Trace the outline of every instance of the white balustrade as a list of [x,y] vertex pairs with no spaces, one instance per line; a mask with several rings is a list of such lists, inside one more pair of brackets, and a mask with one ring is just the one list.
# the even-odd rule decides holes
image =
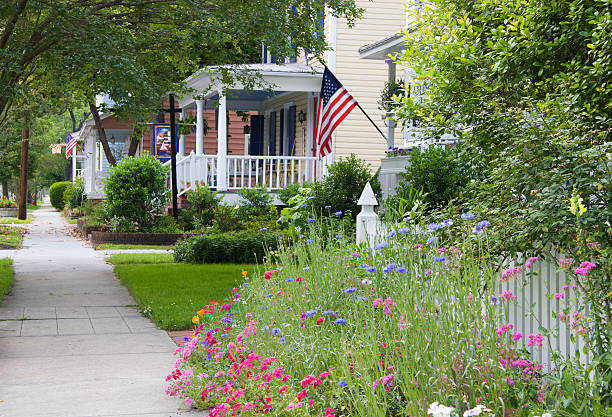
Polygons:
[[307,181],[312,182],[316,180],[316,157],[291,156],[261,156],[239,155],[227,155],[227,179],[228,189],[232,190],[244,188],[251,188],[260,186],[264,186],[269,190],[277,190],[294,183],[302,184]]

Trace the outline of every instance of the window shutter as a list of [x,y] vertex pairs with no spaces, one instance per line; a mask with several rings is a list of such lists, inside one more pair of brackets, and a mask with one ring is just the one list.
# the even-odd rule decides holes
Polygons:
[[285,140],[284,133],[284,109],[280,109],[280,122],[279,143],[279,155],[284,155],[284,138]]
[[292,156],[296,153],[294,148],[295,144],[296,122],[296,106],[291,106],[288,111],[289,111],[288,116],[288,144],[287,155]]
[[276,154],[276,112],[271,112],[270,114],[269,127],[269,150],[268,154],[271,156],[275,156]]

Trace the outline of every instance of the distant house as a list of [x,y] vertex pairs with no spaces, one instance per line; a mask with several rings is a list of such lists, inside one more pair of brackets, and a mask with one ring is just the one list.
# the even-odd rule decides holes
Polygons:
[[[185,81],[196,93],[177,99],[184,119],[195,118],[195,131],[180,136],[177,157],[179,195],[202,183],[224,193],[230,194],[239,189],[262,185],[272,192],[289,184],[320,179],[324,175],[326,165],[352,153],[370,163],[375,171],[389,144],[357,108],[335,130],[331,154],[320,161],[313,138],[314,125],[323,69],[321,65],[306,54],[283,63],[275,63],[264,47],[261,64],[250,64],[240,67],[246,71],[256,71],[273,87],[249,92],[241,84],[220,85],[211,71],[201,70]],[[392,65],[382,60],[361,60],[357,48],[384,38],[390,31],[400,31],[406,24],[403,0],[356,0],[357,5],[365,9],[364,17],[350,29],[344,20],[335,17],[328,11],[320,21],[332,48],[324,56],[327,65],[390,140],[402,137],[401,129],[385,125],[380,105],[380,94],[389,78],[387,70]],[[90,196],[103,197],[102,182],[108,167],[104,154],[101,150],[92,121],[88,121],[77,135],[85,144],[85,152],[78,157],[78,169],[86,179],[86,190]],[[131,129],[130,124],[118,121],[113,116],[103,115],[103,123],[112,148],[119,158],[125,154]],[[144,150],[154,153],[153,134],[150,130],[143,137],[138,153]],[[403,79],[404,74],[398,70],[394,76]]]

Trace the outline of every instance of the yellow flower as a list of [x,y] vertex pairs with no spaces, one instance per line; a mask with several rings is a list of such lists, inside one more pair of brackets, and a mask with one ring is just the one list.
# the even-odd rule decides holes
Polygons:
[[203,316],[204,312],[204,310],[202,309],[198,311],[197,310],[197,315],[199,316]]
[[245,277],[247,276],[248,272],[245,270],[242,271],[242,276]]
[[193,316],[192,319],[192,323],[197,324],[199,323],[199,317],[197,316]]
[[570,206],[569,211],[574,215],[578,217],[582,216],[587,210],[583,203],[583,198],[577,193],[575,189],[574,189],[572,193],[572,195],[570,199]]

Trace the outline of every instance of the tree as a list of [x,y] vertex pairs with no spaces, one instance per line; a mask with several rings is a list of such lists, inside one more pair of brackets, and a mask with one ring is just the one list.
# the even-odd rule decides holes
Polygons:
[[[575,259],[596,261],[599,269],[587,280],[582,280],[596,317],[594,342],[604,352],[610,343],[608,329],[612,313],[612,288],[609,277],[612,272],[610,250],[612,239],[609,223],[612,218],[612,63],[612,10],[607,0],[576,0],[567,2],[479,0],[434,0],[431,7],[422,7],[418,15],[419,30],[407,33],[410,47],[398,60],[414,69],[418,78],[429,86],[428,99],[422,104],[408,97],[397,97],[396,101],[401,104],[396,113],[398,120],[420,119],[430,127],[432,137],[447,131],[454,133],[470,150],[473,163],[485,168],[484,179],[474,184],[472,196],[465,204],[472,209],[479,208],[495,226],[497,251],[503,254],[540,253],[552,258],[558,252]],[[579,216],[570,210],[572,195],[581,195],[586,211]]]

